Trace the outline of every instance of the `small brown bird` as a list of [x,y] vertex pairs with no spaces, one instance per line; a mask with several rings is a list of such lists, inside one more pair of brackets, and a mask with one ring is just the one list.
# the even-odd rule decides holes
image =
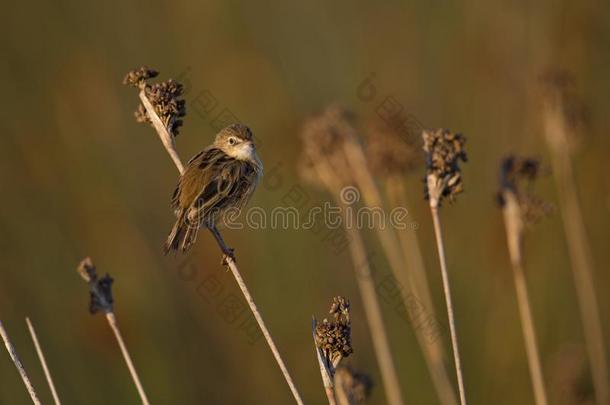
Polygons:
[[216,220],[230,208],[243,208],[253,193],[263,173],[263,166],[257,155],[250,128],[241,124],[232,124],[218,133],[213,144],[194,156],[188,163],[180,178],[172,198],[172,204],[177,220],[165,243],[164,253],[180,250],[185,252],[194,244],[201,225],[208,228],[216,238],[225,255],[234,258],[233,250],[226,245],[216,227]]

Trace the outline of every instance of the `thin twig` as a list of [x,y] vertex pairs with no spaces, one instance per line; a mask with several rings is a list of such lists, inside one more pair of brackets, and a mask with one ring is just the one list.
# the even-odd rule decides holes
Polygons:
[[39,343],[39,341],[33,325],[28,316],[25,319],[35,347],[39,360],[41,364],[50,389],[55,403],[56,405],[60,405],[61,403],[56,390],[52,377],[48,368],[44,354]]
[[113,312],[107,312],[106,317],[108,323],[114,333],[116,339],[118,343],[125,361],[135,384],[143,404],[148,405],[149,402],[140,380],[136,370],[133,364],[131,357],[127,348],[124,342],[118,326],[116,318]]
[[137,390],[141,400],[144,405],[149,405],[148,399],[138,375],[132,362],[131,357],[121,335],[113,309],[113,305],[114,301],[112,295],[111,287],[113,280],[108,274],[101,278],[98,277],[95,266],[90,258],[88,257],[82,260],[77,269],[78,273],[87,283],[89,287],[91,300],[89,309],[92,314],[102,310],[105,313],[108,323],[114,334]]
[[459,351],[457,335],[455,323],[453,306],[451,296],[450,286],[447,269],[443,242],[438,207],[436,204],[432,204],[433,200],[431,198],[431,209],[440,264],[445,298],[447,309],[452,345],[459,392],[461,405],[466,405],[466,400],[461,363]]
[[304,404],[297,389],[272,338],[267,328],[241,275],[233,259],[226,257],[226,261],[252,312],[280,368],[288,384],[296,402],[301,405]]
[[[303,402],[299,393],[269,332],[260,314],[235,262],[232,258],[225,256],[224,261],[230,269],[248,304],[260,328],[291,391],[297,404],[302,405]],[[181,175],[184,171],[184,167],[178,154],[176,151],[173,139],[159,118],[152,105],[146,96],[144,90],[140,90],[139,96],[156,131],[161,139],[164,146],[177,168]],[[223,252],[227,251],[223,247],[218,239],[219,246]]]
[[527,288],[523,269],[522,248],[522,230],[523,226],[519,203],[513,192],[509,191],[503,192],[504,206],[503,211],[507,238],[508,248],[512,266],[517,296],[518,305],[528,361],[536,403],[538,405],[547,405],[547,400],[546,391],[544,382],[538,349],[536,336]]
[[4,342],[6,348],[25,385],[32,400],[35,405],[40,405],[41,403],[29,378],[23,366],[13,345],[10,340],[6,331],[3,326],[2,322],[0,320],[0,335]]

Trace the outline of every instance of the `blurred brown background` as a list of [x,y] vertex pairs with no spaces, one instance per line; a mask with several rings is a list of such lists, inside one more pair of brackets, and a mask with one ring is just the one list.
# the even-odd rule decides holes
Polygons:
[[[187,116],[177,143],[184,161],[213,140],[215,118],[226,109],[251,127],[261,142],[260,152],[268,177],[251,202],[270,211],[294,185],[302,185],[316,202],[328,198],[299,181],[294,164],[300,152],[298,133],[303,119],[330,102],[339,101],[363,117],[375,117],[376,106],[392,95],[425,126],[441,126],[465,133],[470,161],[464,167],[465,193],[442,211],[467,390],[472,404],[533,404],[533,400],[500,213],[494,203],[499,158],[510,152],[528,153],[548,162],[536,95],[537,76],[549,65],[570,69],[588,112],[588,123],[574,161],[581,201],[596,266],[595,274],[606,338],[610,340],[610,284],[608,242],[610,235],[610,176],[605,172],[609,149],[610,6],[604,1],[489,2],[485,1],[282,2],[215,1],[98,3],[25,1],[2,3],[4,19],[0,31],[0,86],[2,93],[0,152],[0,315],[45,403],[51,401],[23,320],[28,314],[36,326],[61,398],[67,404],[131,404],[139,401],[113,337],[103,318],[87,314],[87,289],[74,270],[80,259],[90,254],[101,272],[115,277],[116,313],[151,402],[162,404],[287,404],[293,399],[264,340],[250,341],[247,312],[226,313],[226,303],[244,303],[232,277],[219,266],[220,255],[209,233],[201,234],[191,258],[164,258],[160,247],[173,221],[168,202],[178,174],[152,129],[133,120],[136,92],[120,84],[126,71],[144,64],[159,70],[162,78],[181,78],[186,85]],[[310,315],[323,316],[333,295],[352,297],[355,352],[350,363],[371,373],[377,384],[370,403],[386,403],[348,254],[336,254],[320,237],[306,231],[229,230],[223,235],[236,249],[243,274],[307,404],[325,403],[311,338]],[[578,381],[586,397],[588,376],[577,366],[583,340],[561,220],[558,214],[534,227],[526,241],[526,268],[545,376],[553,403],[567,403],[567,381]],[[382,305],[406,402],[413,404],[433,404],[438,402],[413,332],[388,304]],[[409,179],[411,215],[417,223],[441,323],[447,325],[433,236],[419,173]],[[4,349],[0,353],[0,404],[28,404],[30,399]],[[357,97],[357,86],[374,71],[377,96],[368,103]],[[549,175],[539,185],[540,195],[557,204],[555,183]],[[205,115],[197,103],[203,93],[218,100],[214,111]],[[379,249],[371,236],[370,249]],[[380,271],[390,273],[382,261]]]

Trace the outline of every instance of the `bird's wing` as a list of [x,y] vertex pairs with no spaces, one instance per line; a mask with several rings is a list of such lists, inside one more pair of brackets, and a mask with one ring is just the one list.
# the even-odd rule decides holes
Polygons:
[[175,190],[172,197],[172,207],[174,210],[187,208],[193,204],[201,193],[217,175],[220,166],[218,162],[227,156],[217,148],[210,147],[205,149],[196,155],[188,162]]

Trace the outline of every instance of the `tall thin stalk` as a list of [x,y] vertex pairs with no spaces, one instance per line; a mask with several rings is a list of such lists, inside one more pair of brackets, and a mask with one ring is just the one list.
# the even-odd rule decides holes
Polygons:
[[132,361],[131,356],[125,344],[120,331],[113,308],[113,299],[111,289],[113,280],[109,275],[99,278],[96,271],[96,268],[91,259],[88,257],[81,261],[77,269],[78,273],[89,286],[91,300],[89,310],[93,314],[99,311],[103,311],[110,327],[114,334],[141,400],[142,404],[149,405],[149,401],[134,365]]
[[446,262],[438,206],[431,205],[431,212],[434,226],[437,248],[441,270],[443,286],[449,323],[452,346],[457,379],[461,405],[466,405],[466,401],[465,392],[458,341],[452,300],[449,279]]
[[379,303],[376,294],[375,285],[371,276],[369,261],[361,234],[359,230],[349,226],[347,233],[350,239],[349,247],[354,267],[357,272],[356,277],[363,302],[366,316],[372,336],[373,344],[380,367],[381,372],[388,403],[394,405],[403,404],[402,396],[400,390],[400,386],[392,357]]
[[504,189],[502,192],[504,218],[508,248],[511,262],[517,295],[517,299],[523,335],[525,343],[529,369],[533,387],[535,399],[537,405],[545,405],[548,403],[538,348],[532,313],[523,269],[522,246],[523,224],[521,208],[514,191]]
[[130,354],[125,344],[120,331],[115,315],[112,311],[105,314],[105,315],[109,325],[113,332],[118,343],[123,356],[127,366],[138,392],[141,399],[142,403],[148,405],[149,403],[148,399],[141,382],[131,358]]
[[[297,404],[302,405],[303,401],[273,340],[269,331],[265,324],[245,283],[235,262],[231,257],[225,256],[223,262],[228,266],[238,285],[250,309],[256,320],[267,343],[292,393]],[[139,93],[139,97],[146,112],[146,116],[155,129],[169,155],[170,155],[181,176],[184,171],[184,167],[180,158],[175,148],[175,144],[171,129],[159,116],[152,103],[147,96],[146,92],[147,84],[135,75],[133,71],[126,78],[125,82],[129,84],[134,84],[140,89]],[[228,251],[221,238],[216,238],[222,252]],[[131,80],[129,76],[133,74],[135,80]],[[175,117],[174,117],[169,122],[170,126]]]
[[1,321],[0,322],[0,335],[8,352],[10,357],[18,371],[31,398],[33,403],[36,405],[40,405],[41,403],[31,382],[28,376],[10,339]]
[[[444,361],[444,353],[442,345],[442,339],[437,339],[435,335],[427,338],[425,330],[417,328],[416,336],[424,354],[424,358],[441,403],[445,405],[453,405],[457,403],[457,398]],[[416,232],[410,228],[405,230],[397,230],[398,237],[401,244],[407,266],[412,273],[416,286],[413,291],[417,298],[422,300],[426,311],[432,316],[436,318],[436,314],[433,306],[429,284],[421,250]],[[404,186],[404,180],[393,176],[386,181],[386,192],[389,203],[393,207],[409,207]]]
[[466,155],[464,148],[465,138],[461,135],[442,129],[430,131],[423,131],[424,149],[426,153],[426,197],[428,198],[432,216],[437,247],[443,284],[443,288],[448,316],[456,374],[461,405],[466,405],[466,397],[454,313],[442,234],[442,230],[439,213],[439,208],[442,200],[447,198],[453,200],[457,194],[461,192],[463,188],[459,161],[466,161]]
[[39,360],[41,364],[51,392],[56,405],[62,405],[59,398],[52,378],[48,367],[46,361],[44,354],[39,343],[38,338],[32,323],[28,317],[26,317],[26,322],[34,344]]
[[[368,256],[360,230],[353,225],[344,227],[349,240],[348,244],[354,269],[356,273],[356,279],[373,343],[374,349],[381,373],[384,388],[388,403],[394,405],[404,404],[399,383],[390,348],[385,326],[372,275]],[[313,168],[317,173],[319,178],[333,197],[335,201],[341,208],[344,224],[356,224],[353,211],[345,209],[346,205],[341,199],[337,191],[341,189],[341,182],[332,174],[337,172],[324,157],[318,157]]]
[[[376,234],[389,263],[394,276],[401,286],[400,292],[403,305],[407,306],[413,295],[424,307],[431,316],[435,314],[429,286],[422,261],[417,259],[417,254],[421,258],[421,254],[414,235],[411,237],[402,235],[411,244],[401,246],[395,234],[390,227],[378,227],[374,228]],[[350,126],[345,129],[349,136],[343,144],[343,149],[351,170],[354,174],[353,178],[362,194],[365,204],[371,208],[384,206],[379,188],[376,183],[354,128]],[[443,359],[442,339],[428,339],[425,335],[426,331],[419,328],[414,328],[414,332],[423,354],[435,389],[442,403],[446,405],[452,405],[456,403],[455,393],[450,381]]]
[[610,380],[608,372],[607,352],[605,346],[594,279],[593,260],[585,228],[572,166],[570,146],[573,142],[574,134],[566,116],[566,99],[565,78],[556,78],[560,81],[550,84],[544,103],[543,121],[545,137],[551,154],[551,163],[557,186],[564,229],[584,333],[588,357],[597,403],[603,405],[610,403]]

